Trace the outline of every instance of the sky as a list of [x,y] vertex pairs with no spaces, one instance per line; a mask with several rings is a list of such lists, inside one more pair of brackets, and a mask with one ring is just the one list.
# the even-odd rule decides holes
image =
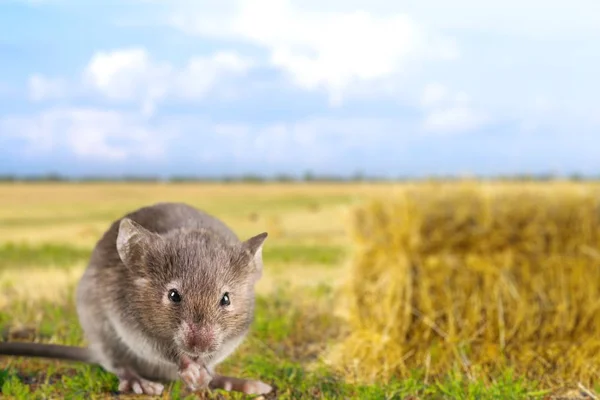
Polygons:
[[595,0],[330,0],[326,2],[311,0],[110,0],[101,5],[85,0],[0,0],[0,174],[125,175],[177,175],[302,174],[308,170],[318,174],[352,175],[358,173],[390,177],[475,174],[482,175],[538,173],[600,175],[600,50],[600,7]]

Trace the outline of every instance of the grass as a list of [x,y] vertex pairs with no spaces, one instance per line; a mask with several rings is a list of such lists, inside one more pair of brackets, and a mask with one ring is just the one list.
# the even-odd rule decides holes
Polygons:
[[[55,243],[33,244],[8,242],[0,245],[0,269],[23,268],[41,266],[63,267],[68,268],[88,260],[92,249],[72,246],[62,243]],[[266,248],[263,255],[265,262],[274,263],[293,263],[336,265],[344,260],[346,253],[345,249],[341,246],[328,245],[294,244],[280,244]]]
[[[258,299],[256,320],[251,335],[235,355],[223,364],[221,371],[239,376],[256,377],[272,383],[277,389],[277,398],[283,399],[322,398],[330,399],[359,398],[364,399],[403,398],[409,395],[417,395],[421,398],[437,398],[441,395],[462,399],[498,399],[541,398],[541,392],[530,382],[524,382],[508,373],[490,386],[475,382],[464,381],[461,375],[449,376],[442,381],[429,384],[418,373],[406,380],[389,382],[384,385],[355,385],[346,383],[319,361],[319,356],[328,343],[339,335],[340,323],[329,314],[326,304],[334,300],[335,293],[322,288],[305,294],[313,300],[305,300],[299,305],[297,293],[280,291],[271,296],[262,296]],[[4,396],[20,399],[58,397],[73,398],[106,398],[116,392],[118,383],[114,376],[95,366],[31,359],[16,359],[5,363],[0,370],[0,387]],[[39,303],[31,304],[17,302],[3,319],[9,321],[17,318],[32,329],[21,340],[49,341],[70,344],[81,343],[81,332],[76,320],[71,300],[60,304]],[[172,399],[185,398],[190,395],[179,383],[170,386],[164,396]],[[242,397],[219,392],[220,397],[237,398]],[[204,398],[215,398],[214,394],[206,394]],[[310,306],[313,313],[304,312]]]
[[[426,364],[410,369],[404,376],[381,380],[359,380],[340,373],[331,352],[353,332],[347,318],[348,300],[343,290],[356,249],[347,233],[350,211],[359,201],[402,193],[414,186],[382,184],[257,184],[9,184],[0,186],[0,336],[4,339],[48,342],[80,345],[84,343],[74,310],[73,287],[83,270],[94,244],[113,219],[140,206],[160,201],[185,201],[219,216],[243,238],[265,231],[270,233],[265,246],[265,273],[258,287],[256,319],[250,336],[234,354],[222,364],[219,372],[261,379],[275,386],[279,399],[409,399],[499,399],[546,398],[558,388],[542,384],[542,377],[527,377],[507,368],[487,380],[475,378],[459,367],[433,377]],[[113,398],[117,387],[117,379],[98,367],[50,360],[0,357],[0,397],[22,399],[68,398]],[[179,382],[169,386],[163,398],[192,398]],[[200,394],[200,398],[243,398],[239,395],[217,392]],[[350,357],[347,364],[355,373],[361,370]],[[366,349],[372,336],[356,343]],[[566,185],[547,184],[563,191]],[[125,398],[140,398],[144,396],[121,396]]]
[[342,262],[346,255],[345,247],[337,246],[301,245],[281,245],[265,248],[264,255],[265,262],[284,263],[288,263],[292,262],[297,263],[316,264],[331,265],[335,266]]
[[21,268],[31,266],[54,266],[69,267],[80,262],[86,261],[89,257],[91,253],[90,249],[74,247],[67,244],[58,244],[48,243],[40,244],[14,243],[8,242],[0,245],[0,269]]

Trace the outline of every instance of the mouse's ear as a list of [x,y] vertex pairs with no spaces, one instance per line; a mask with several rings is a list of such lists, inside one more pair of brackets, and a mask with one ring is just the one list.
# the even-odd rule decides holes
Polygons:
[[125,265],[130,266],[135,259],[135,256],[140,254],[141,251],[152,235],[151,233],[139,224],[129,218],[126,217],[121,219],[116,242],[116,246],[119,256]]
[[253,272],[255,275],[255,279],[256,281],[260,279],[262,275],[263,264],[262,253],[263,246],[268,234],[267,232],[263,232],[246,240],[242,244],[243,249],[250,255],[252,260],[250,263],[254,268]]

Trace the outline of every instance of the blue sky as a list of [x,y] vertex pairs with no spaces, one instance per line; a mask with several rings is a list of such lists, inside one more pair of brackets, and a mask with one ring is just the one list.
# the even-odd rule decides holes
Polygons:
[[301,174],[308,169],[318,173],[411,176],[442,174],[574,173],[600,175],[600,78],[600,14],[596,0],[486,0],[413,0],[401,1],[330,0],[326,3],[313,0],[246,0],[210,2],[203,0],[123,0],[106,2],[101,6],[82,0],[0,0],[0,174],[60,173],[67,175],[148,175]]

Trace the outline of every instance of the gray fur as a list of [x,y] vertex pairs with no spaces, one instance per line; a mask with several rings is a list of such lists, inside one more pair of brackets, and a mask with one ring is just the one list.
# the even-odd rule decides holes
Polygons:
[[[150,394],[160,394],[164,388],[159,382],[183,379],[191,389],[210,384],[210,388],[224,388],[252,394],[269,393],[272,388],[264,382],[214,375],[214,367],[235,350],[245,337],[253,320],[254,310],[254,286],[262,273],[262,246],[268,234],[262,233],[243,242],[222,222],[204,212],[182,203],[158,203],[132,212],[113,222],[96,245],[76,291],[77,313],[88,343],[87,348],[30,343],[0,343],[0,354],[9,355],[55,358],[99,364],[119,377],[121,390]],[[215,330],[209,348],[191,353],[183,344],[185,322]],[[183,297],[180,303],[169,302],[167,294],[174,285]],[[229,293],[231,304],[224,306],[219,302],[225,292]]]
[[[108,370],[118,374],[125,368],[130,368],[146,379],[160,381],[177,380],[181,351],[173,341],[173,336],[182,320],[202,320],[219,326],[223,333],[220,349],[201,359],[211,373],[216,363],[228,356],[245,336],[253,319],[255,277],[262,271],[260,252],[266,233],[243,243],[223,222],[201,211],[182,203],[159,203],[133,212],[114,222],[95,247],[88,267],[83,276],[77,289],[77,311],[94,360]],[[184,298],[181,307],[161,303],[167,294],[166,283],[179,281]],[[225,314],[217,305],[224,287],[236,303],[235,312]],[[133,285],[136,278],[148,283],[142,288]]]

